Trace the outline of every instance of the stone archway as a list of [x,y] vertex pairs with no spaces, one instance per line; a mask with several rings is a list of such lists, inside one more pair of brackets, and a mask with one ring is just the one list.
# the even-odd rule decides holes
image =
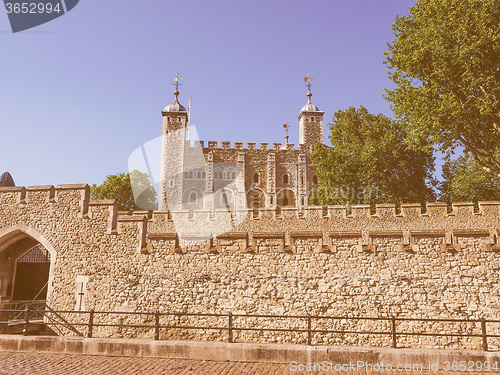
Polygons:
[[[52,285],[56,255],[56,251],[49,241],[37,231],[23,224],[17,224],[17,225],[0,230],[0,302],[4,304],[9,303],[18,298],[22,297],[26,298],[35,293],[33,297],[37,296],[39,292],[45,296],[47,303],[49,303],[52,290]],[[45,257],[48,262],[46,266],[20,265],[18,263],[30,263],[29,257],[35,255],[31,252],[34,248],[38,248]],[[28,273],[30,270],[36,272],[44,273],[43,274],[30,276]],[[45,287],[46,291],[41,290]]]

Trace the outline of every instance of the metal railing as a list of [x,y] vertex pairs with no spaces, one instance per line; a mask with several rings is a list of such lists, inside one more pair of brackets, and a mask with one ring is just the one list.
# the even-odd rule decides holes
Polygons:
[[[160,340],[161,329],[198,330],[218,330],[227,332],[227,342],[232,343],[236,342],[234,338],[235,332],[253,331],[262,332],[293,332],[306,335],[307,345],[313,345],[313,337],[317,334],[326,334],[383,335],[390,336],[393,348],[398,348],[398,337],[407,336],[452,337],[480,337],[482,341],[482,350],[488,351],[488,338],[500,338],[500,334],[487,333],[487,324],[494,323],[500,323],[500,320],[480,319],[449,319],[378,317],[326,316],[304,315],[274,315],[252,314],[233,314],[160,312],[125,312],[54,310],[48,306],[43,310],[35,310],[29,306],[23,311],[24,317],[24,327],[23,334],[28,335],[28,329],[33,317],[41,314],[47,316],[46,323],[50,326],[63,326],[77,335],[84,336],[76,327],[83,327],[86,332],[86,336],[90,338],[94,337],[94,329],[100,327],[131,328],[144,328],[154,330],[154,340]],[[457,333],[413,332],[400,329],[403,322],[446,323],[469,323],[481,326],[478,333]],[[321,320],[354,321],[374,321],[387,322],[390,327],[390,330],[357,330],[335,329],[323,329],[313,328],[313,323]],[[281,328],[259,327],[245,327],[235,324],[240,318],[251,318],[284,319],[295,319],[304,321],[306,328]],[[161,317],[172,317],[176,318],[189,317],[203,317],[222,318],[228,324],[216,325],[191,325],[161,324]],[[150,317],[151,324],[98,323],[95,317],[100,315],[122,315]],[[60,314],[74,314],[85,317],[84,322],[70,322]],[[0,309],[0,313],[5,312],[19,312],[19,310],[5,309]]]
[[41,312],[37,316],[33,316],[32,320],[42,319],[45,313],[46,305],[46,299],[42,300],[29,300],[21,301],[23,300],[14,301],[8,304],[9,308],[12,312],[8,316],[8,320],[11,321],[17,320],[21,318],[26,310],[26,309],[30,308],[32,310]]

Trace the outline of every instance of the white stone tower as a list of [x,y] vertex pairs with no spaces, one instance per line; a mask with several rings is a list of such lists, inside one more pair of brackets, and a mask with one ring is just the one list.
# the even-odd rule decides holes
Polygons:
[[324,112],[319,110],[311,101],[311,97],[312,95],[310,90],[311,84],[311,78],[309,73],[305,79],[306,85],[308,88],[308,94],[307,92],[308,101],[306,105],[304,105],[300,112],[299,118],[299,144],[304,144],[308,151],[318,142],[323,143],[323,118]]
[[178,88],[180,78],[178,72],[174,80],[176,88],[174,93],[175,97],[174,101],[162,111],[163,118],[160,181],[159,206],[160,210],[171,209],[169,210],[181,209],[183,186],[184,150],[186,146],[186,136],[188,117],[185,107],[180,104],[178,100],[179,93]]

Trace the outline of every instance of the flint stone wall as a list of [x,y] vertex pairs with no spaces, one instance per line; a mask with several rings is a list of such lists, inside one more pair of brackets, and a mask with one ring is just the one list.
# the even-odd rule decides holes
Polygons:
[[[366,317],[485,319],[500,319],[500,258],[497,230],[500,226],[500,202],[481,203],[477,214],[470,203],[455,204],[450,214],[444,204],[429,204],[424,215],[418,205],[404,205],[399,215],[391,205],[380,205],[373,216],[367,206],[355,206],[349,214],[343,206],[332,206],[324,213],[321,208],[308,208],[302,215],[297,209],[262,210],[255,219],[249,210],[242,224],[216,239],[182,244],[176,238],[174,224],[191,225],[193,233],[206,234],[206,228],[223,214],[196,213],[191,217],[185,212],[137,212],[132,215],[119,214],[113,201],[89,201],[88,185],[0,188],[0,253],[13,234],[34,233],[52,246],[56,253],[52,273],[53,281],[48,303],[56,310],[72,310],[76,308],[79,283],[86,279],[84,309],[102,311],[261,314]],[[399,346],[443,348],[481,349],[481,338],[399,336]],[[335,334],[313,334],[313,344],[391,346],[391,335]],[[480,323],[410,322],[398,322],[398,331],[446,333],[480,333]],[[389,331],[391,322],[380,320],[314,320],[312,328],[344,331],[363,330]],[[305,333],[239,331],[234,333],[234,341],[305,343]],[[239,327],[307,328],[306,320],[302,319],[236,317],[234,323]],[[191,330],[161,329],[160,337],[227,341],[227,332],[219,330]],[[154,328],[95,327],[93,335],[104,337],[154,337]],[[227,317],[161,317],[161,324],[226,326]],[[95,315],[95,323],[126,323],[154,325],[154,316]],[[88,315],[66,314],[68,321],[88,322]],[[500,323],[488,323],[488,333],[500,334]],[[489,349],[498,350],[500,341],[491,337]]]

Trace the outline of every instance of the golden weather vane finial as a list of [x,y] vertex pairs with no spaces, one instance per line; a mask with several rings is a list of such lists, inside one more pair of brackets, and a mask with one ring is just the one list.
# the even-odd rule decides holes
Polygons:
[[173,81],[174,82],[171,84],[176,86],[176,91],[178,91],[178,86],[181,85],[183,85],[178,82],[183,78],[179,76],[179,73],[176,73],[176,76],[173,77]]
[[306,85],[304,86],[308,87],[308,90],[309,92],[312,84],[312,81],[314,81],[314,79],[310,77],[312,76],[309,74],[308,73],[307,77],[304,78],[304,82],[306,82]]

